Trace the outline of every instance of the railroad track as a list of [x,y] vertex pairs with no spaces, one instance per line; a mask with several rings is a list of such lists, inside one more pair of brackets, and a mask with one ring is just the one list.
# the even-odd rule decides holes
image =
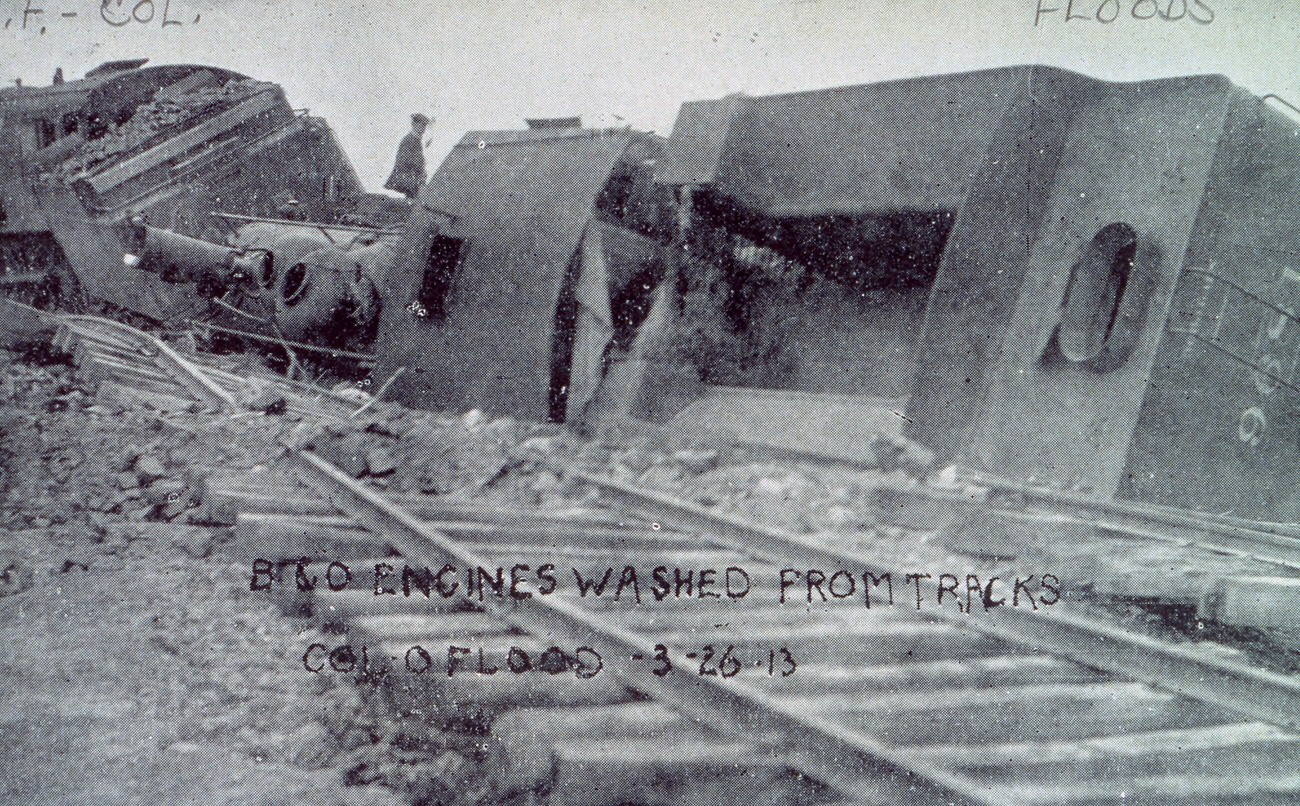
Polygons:
[[[1132,604],[1181,624],[1181,630],[1197,631],[1207,622],[1228,633],[1249,635],[1282,653],[1276,660],[1279,668],[1295,670],[1294,652],[1300,648],[1300,544],[1293,525],[1219,519],[1132,502],[1101,500],[997,480],[986,480],[987,486],[945,488],[926,485],[881,486],[877,491],[878,505],[888,518],[921,537],[932,536],[955,552],[1010,561],[1036,558],[1050,565],[1079,568],[1091,594],[1121,608]],[[1085,558],[1079,549],[1090,545],[1107,549]]]
[[[772,589],[752,589],[750,603],[590,598],[577,594],[453,600],[376,596],[368,579],[359,590],[295,592],[293,608],[341,631],[352,658],[365,645],[391,706],[440,726],[476,707],[490,711],[497,777],[508,795],[548,786],[561,802],[621,802],[651,780],[690,781],[704,770],[739,787],[761,766],[764,784],[804,798],[828,795],[796,786],[788,768],[865,803],[1166,803],[1277,802],[1299,796],[1300,682],[1184,646],[1128,633],[1091,616],[1059,611],[998,608],[983,614],[782,605]],[[752,579],[777,580],[785,564],[861,569],[862,560],[809,538],[718,515],[683,502],[584,474],[574,476],[601,489],[619,513],[640,512],[639,526],[613,527],[592,512],[545,519],[518,512],[492,520],[431,501],[396,503],[307,451],[291,457],[302,486],[284,498],[292,502],[314,488],[338,517],[246,512],[237,527],[250,551],[291,559],[316,553],[315,577],[328,557],[349,567],[502,568],[546,562],[596,575],[604,567],[743,567]],[[604,662],[598,683],[580,677],[582,653],[526,680],[507,671],[509,646],[540,657],[552,647],[593,647]],[[770,650],[790,651],[799,666],[785,677],[766,668]],[[573,800],[591,770],[620,785]],[[700,657],[705,647],[738,659],[727,678]],[[444,676],[449,647],[466,648],[464,667]],[[473,654],[481,648],[498,674],[479,673]],[[523,751],[539,741],[550,743],[544,764]],[[314,662],[327,662],[323,643]]]
[[[332,635],[307,648],[303,663],[321,673],[360,673],[399,723],[449,742],[457,726],[481,744],[499,799],[548,797],[551,803],[797,802],[920,803],[1300,803],[1300,679],[1260,669],[1197,644],[1175,643],[1131,632],[1074,604],[980,609],[863,606],[863,589],[882,595],[878,580],[903,578],[909,569],[880,565],[821,536],[784,531],[570,468],[561,468],[571,480],[599,491],[602,506],[549,512],[455,503],[435,496],[394,496],[357,480],[309,450],[297,449],[263,478],[217,480],[207,492],[237,510],[235,533],[248,557],[277,561],[261,580],[283,594],[288,611],[308,616]],[[1260,555],[1287,533],[1196,517],[1190,525],[1057,500],[1053,510],[989,506],[1000,514],[1059,517],[1073,513],[1127,533],[1187,530],[1193,544],[1223,540],[1226,525],[1238,550]],[[616,597],[611,594],[628,568],[743,569],[751,583],[744,598],[728,598],[723,572],[712,580],[715,599],[691,595],[653,600],[644,576]],[[511,595],[508,574],[498,594],[491,571],[546,564],[592,577],[614,570],[604,595],[581,595],[572,576],[544,595],[545,580],[534,575],[527,599]],[[857,578],[854,598],[824,603],[797,585],[782,604],[782,569],[797,571],[806,587],[810,569],[851,570]],[[489,581],[447,597],[423,593],[432,573],[449,566],[461,586],[483,568]],[[171,374],[211,375],[197,361],[159,351],[174,391],[208,385]],[[343,566],[362,580],[332,591]],[[413,583],[412,595],[374,593]],[[317,584],[301,591],[297,572]]]
[[[954,468],[953,487],[882,486],[882,493],[892,498],[884,505],[906,509],[909,503],[918,500],[943,506],[951,515],[969,511],[1003,514],[1020,522],[1039,525],[1066,522],[1098,527],[1149,540],[1199,547],[1222,554],[1252,559],[1294,571],[1300,569],[1300,524],[1262,522],[1229,516],[1194,512],[1155,504],[1102,498],[1041,487],[988,474]],[[875,469],[871,463],[857,463],[789,448],[771,449],[761,444],[743,443],[752,453],[820,467],[848,466],[852,468]]]
[[[1043,488],[987,474],[952,468],[955,474],[945,486],[886,480],[875,481],[876,507],[883,519],[915,532],[941,535],[942,541],[957,552],[1015,558],[1022,549],[1052,556],[1054,548],[1077,542],[1082,529],[1097,541],[1109,536],[1128,542],[1164,546],[1183,555],[1200,557],[1203,568],[1238,565],[1252,570],[1180,572],[1163,577],[1156,568],[1133,563],[1129,573],[1102,566],[1094,570],[1096,592],[1124,600],[1148,600],[1157,606],[1180,606],[1201,619],[1229,627],[1270,633],[1280,647],[1300,647],[1300,525],[1257,521]],[[785,449],[770,453],[761,446],[749,445],[750,452],[817,469],[871,467]]]

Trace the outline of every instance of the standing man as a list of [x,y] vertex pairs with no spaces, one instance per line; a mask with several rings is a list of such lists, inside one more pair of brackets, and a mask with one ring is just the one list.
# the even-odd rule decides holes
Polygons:
[[412,200],[426,181],[422,137],[431,120],[422,113],[412,114],[412,129],[401,141],[397,154],[394,168],[386,183],[384,188],[400,192]]

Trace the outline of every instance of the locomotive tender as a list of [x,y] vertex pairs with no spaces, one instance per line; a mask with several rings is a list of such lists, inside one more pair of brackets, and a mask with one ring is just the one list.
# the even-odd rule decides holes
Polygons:
[[[407,368],[394,389],[406,402],[558,419],[628,415],[666,422],[670,431],[720,431],[736,438],[853,456],[880,430],[899,430],[953,462],[1044,485],[1268,520],[1300,519],[1300,323],[1295,319],[1300,291],[1300,127],[1276,108],[1217,75],[1112,84],[1054,68],[1025,66],[765,97],[738,96],[685,104],[667,142],[627,132],[471,133],[454,150],[418,199],[403,249],[380,285],[385,298],[376,350],[382,373]],[[437,316],[410,304],[430,294],[438,300]]]

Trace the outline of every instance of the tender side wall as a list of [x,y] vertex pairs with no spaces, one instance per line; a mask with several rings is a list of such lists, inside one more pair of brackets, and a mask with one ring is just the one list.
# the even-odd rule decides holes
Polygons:
[[1149,395],[1138,421],[1120,494],[1133,498],[1269,520],[1294,521],[1300,518],[1300,392],[1295,390],[1300,349],[1300,325],[1277,309],[1300,311],[1300,126],[1255,98],[1242,93],[1234,107],[1193,232],[1184,270],[1170,309],[1170,329],[1152,369]]
[[[489,412],[539,420],[548,418],[554,328],[559,294],[597,198],[633,136],[625,133],[584,132],[562,135],[519,133],[507,141],[487,135],[469,135],[449,156],[420,194],[406,241],[399,248],[400,257],[385,279],[382,319],[376,350],[385,376],[405,368],[390,394],[411,406],[457,410],[480,408]],[[433,239],[447,213],[455,218],[442,234],[462,241],[442,314],[423,315],[411,305],[418,300]]]
[[1039,70],[1025,74],[978,167],[969,193],[959,211],[929,298],[923,326],[915,336],[916,370],[908,412],[908,434],[951,460],[964,452],[988,392],[993,369],[999,360],[1027,270],[1029,245],[1035,243],[1051,209],[1057,167],[1065,150],[1076,108],[1088,93],[1102,92],[1099,82],[1059,71]]

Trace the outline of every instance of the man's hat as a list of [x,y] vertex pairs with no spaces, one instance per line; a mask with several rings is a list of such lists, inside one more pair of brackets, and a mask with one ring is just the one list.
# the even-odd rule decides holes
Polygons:
[[417,123],[422,123],[427,124],[431,121],[429,117],[421,113],[416,113],[411,116],[412,122]]

